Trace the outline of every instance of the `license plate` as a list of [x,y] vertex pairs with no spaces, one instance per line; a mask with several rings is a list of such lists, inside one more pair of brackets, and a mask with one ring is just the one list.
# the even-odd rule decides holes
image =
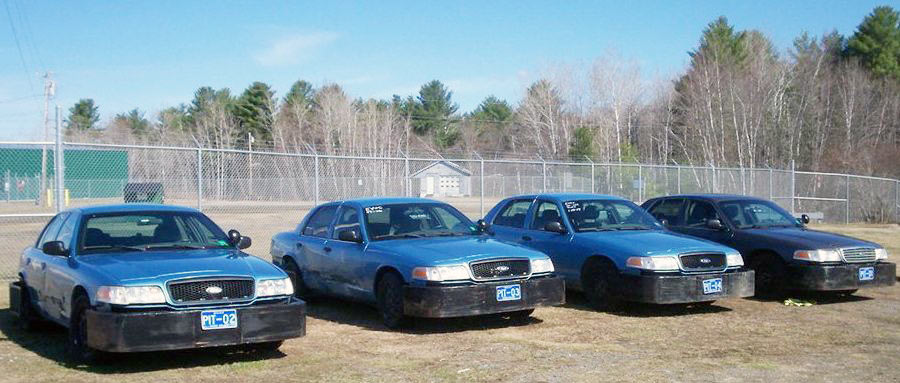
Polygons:
[[721,293],[723,289],[722,282],[722,278],[716,278],[712,279],[702,280],[703,286],[703,294],[708,294]]
[[202,330],[206,330],[229,329],[238,327],[238,319],[235,309],[225,309],[221,310],[209,310],[201,312],[201,324]]
[[862,281],[874,280],[875,276],[875,271],[874,267],[861,267],[858,271],[858,278],[861,282]]
[[496,286],[496,297],[497,301],[506,301],[521,300],[521,288],[519,284],[513,285]]

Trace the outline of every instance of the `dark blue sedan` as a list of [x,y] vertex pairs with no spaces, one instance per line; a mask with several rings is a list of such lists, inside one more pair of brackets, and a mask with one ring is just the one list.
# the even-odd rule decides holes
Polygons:
[[642,206],[673,231],[713,241],[738,249],[747,260],[748,266],[756,272],[756,289],[760,296],[774,298],[782,296],[786,290],[829,291],[841,294],[853,293],[860,288],[894,285],[896,278],[896,265],[887,261],[887,251],[878,244],[850,237],[806,228],[807,218],[795,219],[791,214],[771,201],[759,198],[737,195],[696,194],[660,197],[648,200]]
[[618,197],[588,194],[543,194],[510,197],[497,204],[484,219],[491,224],[490,230],[496,238],[514,242],[544,252],[551,257],[559,274],[565,278],[567,287],[584,291],[587,298],[599,309],[615,308],[621,300],[655,303],[704,303],[727,297],[744,297],[753,295],[753,272],[744,270],[742,257],[736,250],[711,242],[669,232],[656,220],[635,204]]
[[48,223],[32,246],[25,249],[21,257],[18,280],[10,285],[11,308],[26,327],[41,319],[60,324],[69,330],[69,352],[75,360],[90,361],[102,352],[126,352],[166,350],[244,344],[259,348],[277,349],[283,340],[305,335],[305,303],[292,297],[292,285],[287,275],[274,265],[240,251],[250,246],[250,239],[233,230],[226,234],[204,214],[194,209],[170,206],[129,204],[78,208],[59,213]]
[[318,294],[327,295],[377,305],[386,326],[393,328],[409,324],[409,317],[453,317],[486,314],[500,314],[517,319],[528,318],[537,306],[564,304],[564,281],[555,275],[553,263],[546,255],[528,248],[502,242],[484,235],[484,227],[476,224],[450,205],[438,201],[416,198],[368,198],[327,203],[314,208],[294,230],[277,234],[272,240],[271,252],[274,263],[285,269],[294,280],[296,293],[302,297]]

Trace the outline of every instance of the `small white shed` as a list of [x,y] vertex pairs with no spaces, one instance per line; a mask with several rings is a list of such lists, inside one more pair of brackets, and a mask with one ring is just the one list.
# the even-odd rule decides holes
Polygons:
[[452,162],[444,160],[440,160],[432,163],[410,175],[411,178],[419,180],[420,192],[420,197],[462,197],[471,195],[471,179],[472,173],[466,169]]

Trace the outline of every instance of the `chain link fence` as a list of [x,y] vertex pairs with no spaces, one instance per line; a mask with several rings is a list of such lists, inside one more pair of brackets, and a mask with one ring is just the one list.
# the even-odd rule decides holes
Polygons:
[[421,196],[447,201],[475,220],[501,199],[511,195],[546,192],[602,193],[621,196],[639,203],[656,196],[683,193],[727,193],[751,195],[770,199],[796,214],[807,213],[815,220],[828,223],[873,222],[897,222],[900,218],[900,182],[891,179],[840,174],[768,169],[713,168],[682,166],[522,160],[490,160],[479,158],[432,158],[372,157],[277,153],[218,149],[72,143],[62,144],[62,189],[56,189],[55,143],[0,143],[0,176],[4,179],[0,198],[0,278],[14,278],[21,250],[32,245],[43,226],[60,209],[96,204],[131,202],[152,202],[190,206],[202,210],[226,230],[234,228],[256,240],[248,252],[267,259],[271,236],[278,232],[293,229],[312,206],[325,201],[368,196]]

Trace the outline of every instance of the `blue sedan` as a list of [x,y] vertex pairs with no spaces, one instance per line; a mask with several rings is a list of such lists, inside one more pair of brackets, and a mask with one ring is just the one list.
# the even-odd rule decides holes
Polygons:
[[499,313],[518,319],[528,318],[536,306],[564,304],[564,281],[554,275],[553,263],[543,253],[493,239],[483,234],[484,227],[474,223],[450,205],[433,200],[414,198],[370,198],[327,203],[314,208],[294,230],[278,234],[272,239],[271,253],[274,263],[284,268],[294,280],[296,293],[303,298],[317,293],[377,305],[386,326],[394,328],[409,324],[409,317],[452,317]]
[[25,249],[21,257],[18,281],[10,284],[11,308],[26,328],[41,319],[67,327],[69,331],[68,353],[77,361],[90,361],[104,352],[153,351],[244,344],[257,348],[277,349],[283,340],[305,335],[305,303],[292,297],[292,284],[285,273],[270,263],[240,251],[250,246],[250,239],[233,230],[227,234],[198,210],[173,206],[128,204],[79,208],[60,212],[47,224],[33,245]]
[[669,232],[651,216],[632,202],[617,197],[587,194],[543,194],[510,197],[497,204],[484,219],[491,224],[490,230],[496,238],[517,243],[548,254],[552,259],[558,273],[565,278],[567,287],[583,291],[591,303],[599,309],[614,309],[623,300],[657,303],[687,303],[710,302],[723,298],[752,296],[754,291],[753,271],[744,270],[742,257],[736,250],[711,242]]

